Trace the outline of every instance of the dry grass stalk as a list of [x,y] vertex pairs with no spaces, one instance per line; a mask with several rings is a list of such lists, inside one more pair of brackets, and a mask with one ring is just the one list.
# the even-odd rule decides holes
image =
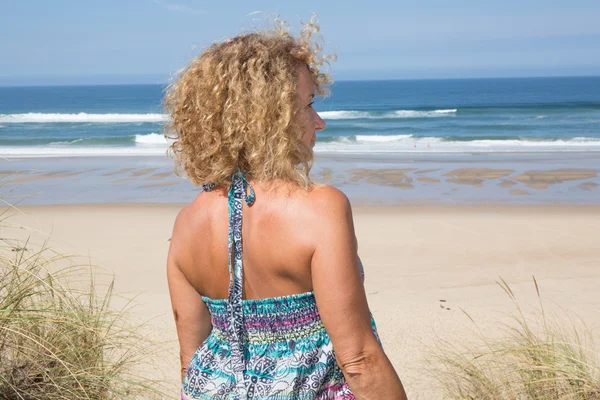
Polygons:
[[[502,325],[504,335],[498,339],[489,339],[478,330],[476,344],[455,344],[443,340],[432,353],[432,372],[435,380],[444,393],[444,398],[451,399],[506,400],[511,399],[550,400],[583,400],[600,399],[600,371],[599,354],[594,349],[590,332],[582,321],[574,321],[568,316],[561,318],[556,315],[547,315],[542,302],[538,284],[533,277],[539,304],[532,317],[525,314],[509,285],[502,278],[498,284],[514,303],[515,311],[511,316],[511,322]],[[477,326],[472,317],[465,312],[468,318]]]
[[[143,363],[153,347],[151,340],[137,333],[138,326],[132,326],[126,319],[127,309],[116,310],[111,307],[113,283],[103,290],[96,284],[91,266],[80,266],[68,261],[68,257],[55,254],[46,244],[38,248],[27,242],[0,238],[0,399],[12,400],[57,399],[117,399],[162,397],[160,391],[161,383],[134,375],[135,368]],[[7,227],[8,208],[0,216],[0,227]]]

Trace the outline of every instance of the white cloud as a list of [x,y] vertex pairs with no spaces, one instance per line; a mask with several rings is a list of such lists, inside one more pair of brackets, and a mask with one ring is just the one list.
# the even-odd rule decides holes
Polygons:
[[166,2],[161,0],[154,0],[154,3],[170,11],[196,15],[206,14],[206,11],[188,6],[189,5]]

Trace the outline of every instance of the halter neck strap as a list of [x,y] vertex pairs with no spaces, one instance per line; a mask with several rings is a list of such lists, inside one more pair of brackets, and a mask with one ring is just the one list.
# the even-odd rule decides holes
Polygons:
[[[250,206],[255,202],[255,191],[240,169],[236,169],[232,177],[232,182],[228,194],[229,231],[228,250],[228,269],[230,277],[228,301],[227,306],[229,323],[228,327],[229,341],[235,385],[235,399],[242,400],[247,400],[247,392],[244,380],[244,373],[246,362],[244,354],[243,345],[244,322],[242,304],[243,273],[242,250],[242,211],[244,202]],[[204,190],[211,190],[216,186],[213,184],[202,185]]]

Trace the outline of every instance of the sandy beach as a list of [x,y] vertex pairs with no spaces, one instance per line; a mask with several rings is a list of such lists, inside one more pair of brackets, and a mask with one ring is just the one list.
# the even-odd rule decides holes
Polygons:
[[[444,339],[458,344],[469,340],[474,327],[462,311],[466,311],[489,337],[502,334],[497,321],[505,320],[513,308],[509,299],[496,283],[500,277],[507,281],[522,304],[536,306],[537,299],[532,277],[536,277],[548,311],[555,305],[582,318],[593,332],[597,342],[600,338],[600,298],[597,293],[600,259],[600,206],[491,206],[438,206],[353,207],[360,254],[365,266],[367,294],[384,346],[406,387],[410,399],[435,399],[441,397],[428,379],[426,354]],[[103,273],[114,274],[117,293],[136,297],[137,306],[132,310],[132,318],[148,321],[156,338],[167,342],[168,351],[158,359],[149,359],[148,363],[159,364],[163,375],[176,388],[178,375],[176,334],[171,314],[165,276],[165,261],[172,225],[181,204],[99,204],[91,205],[20,206],[21,214],[10,219],[9,223],[40,230],[32,233],[32,242],[41,244],[48,232],[51,246],[57,252],[80,255],[77,260],[98,265]],[[24,237],[28,232],[7,229],[3,234]]]

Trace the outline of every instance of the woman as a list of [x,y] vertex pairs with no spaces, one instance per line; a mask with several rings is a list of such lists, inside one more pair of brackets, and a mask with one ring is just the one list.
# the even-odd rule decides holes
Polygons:
[[318,69],[327,61],[310,38],[317,28],[313,23],[306,25],[297,40],[284,29],[243,35],[210,46],[182,72],[179,78],[168,89],[165,102],[172,119],[168,128],[172,151],[192,182],[205,190],[176,217],[167,263],[169,288],[180,343],[183,386],[181,399],[406,399],[400,380],[382,349],[367,304],[350,205],[345,195],[335,188],[312,183],[309,174],[317,132],[325,128],[325,124],[312,107],[314,95],[324,93],[329,77]]

